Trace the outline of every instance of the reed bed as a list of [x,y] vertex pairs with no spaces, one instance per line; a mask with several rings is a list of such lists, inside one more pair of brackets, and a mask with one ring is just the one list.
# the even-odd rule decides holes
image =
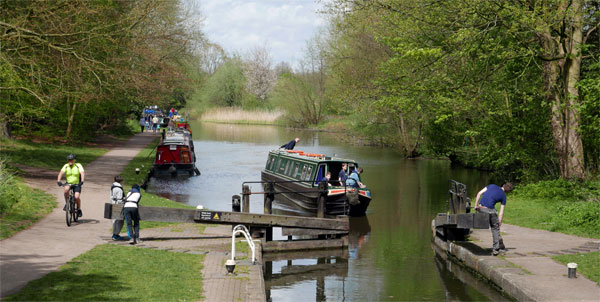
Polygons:
[[224,123],[247,124],[277,124],[278,119],[283,116],[284,112],[279,110],[270,111],[266,110],[247,110],[237,107],[221,107],[208,110],[201,117],[201,121]]

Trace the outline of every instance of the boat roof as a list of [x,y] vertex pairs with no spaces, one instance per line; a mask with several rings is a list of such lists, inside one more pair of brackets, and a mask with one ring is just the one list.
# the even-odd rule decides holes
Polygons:
[[189,144],[189,137],[187,133],[183,131],[168,131],[165,136],[165,138],[162,142],[162,144],[180,144],[185,145]]
[[355,163],[355,161],[351,159],[336,157],[327,156],[326,154],[319,154],[306,152],[298,150],[294,150],[277,149],[269,152],[275,155],[284,156],[317,162],[338,162]]

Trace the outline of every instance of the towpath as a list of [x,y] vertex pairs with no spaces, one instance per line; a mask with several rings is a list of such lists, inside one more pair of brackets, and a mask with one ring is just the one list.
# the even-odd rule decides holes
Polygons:
[[548,301],[600,301],[600,286],[579,273],[577,278],[571,279],[567,278],[567,266],[552,259],[553,255],[585,253],[600,251],[600,240],[569,235],[553,232],[503,224],[501,230],[503,238],[507,251],[499,257],[491,256],[492,239],[490,230],[473,230],[471,237],[472,241],[450,244],[436,238],[435,244],[461,260],[468,266],[490,279],[508,293],[519,300]]
[[128,162],[157,137],[158,133],[147,133],[136,135],[121,144],[118,144],[104,155],[84,167],[86,171],[86,178],[82,193],[82,206],[83,216],[78,223],[74,223],[71,227],[67,227],[65,221],[65,215],[62,207],[64,200],[62,189],[57,187],[56,182],[59,167],[54,171],[32,168],[23,168],[26,174],[25,183],[31,187],[40,189],[56,196],[58,205],[51,213],[32,227],[17,234],[10,238],[0,241],[0,298],[17,292],[29,282],[58,269],[62,264],[104,242],[101,236],[110,234],[111,225],[109,220],[103,218],[104,205],[108,200],[108,189],[113,181],[114,176],[122,172]]

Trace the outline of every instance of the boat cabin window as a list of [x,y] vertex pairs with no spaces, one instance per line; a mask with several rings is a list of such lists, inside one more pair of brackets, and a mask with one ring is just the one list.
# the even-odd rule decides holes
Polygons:
[[279,173],[283,173],[285,169],[286,164],[288,161],[282,158],[280,158],[279,171],[278,169]]
[[326,165],[324,164],[320,164],[318,167],[316,178],[314,185],[318,185],[319,182],[325,180],[326,170]]
[[286,164],[284,174],[286,175],[290,175],[287,173],[289,173],[291,169],[290,167],[293,165],[291,161],[288,160]]
[[300,166],[299,163],[295,163],[295,167],[292,175],[291,176],[295,178],[298,178],[299,166]]
[[266,169],[269,170],[273,170],[274,163],[276,158],[275,156],[269,156],[269,160],[268,158]]
[[307,169],[305,177],[303,180],[307,181],[310,180],[312,173],[313,166],[312,168],[312,166],[308,166]]
[[302,173],[300,179],[302,180],[306,179],[305,178],[307,167],[306,165],[303,165]]

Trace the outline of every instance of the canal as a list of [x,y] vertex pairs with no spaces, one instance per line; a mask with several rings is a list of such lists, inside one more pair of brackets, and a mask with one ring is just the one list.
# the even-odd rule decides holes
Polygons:
[[[295,149],[313,153],[323,153],[356,160],[364,169],[362,179],[372,191],[373,199],[365,218],[352,219],[348,250],[332,253],[312,252],[265,258],[265,279],[267,294],[273,301],[354,301],[444,300],[463,301],[505,300],[498,292],[459,267],[436,256],[431,245],[431,221],[437,212],[446,212],[448,180],[453,179],[466,184],[469,196],[474,197],[476,190],[488,184],[489,176],[483,172],[451,166],[448,160],[418,159],[406,159],[390,148],[358,146],[351,144],[352,137],[339,138],[344,134],[307,131],[268,126],[192,123],[196,154],[202,176],[176,180],[152,179],[147,191],[187,204],[217,210],[231,210],[231,195],[240,194],[242,181],[260,180],[260,173],[266,162],[268,151],[288,142],[295,137],[301,138]],[[262,211],[263,196],[256,195],[251,198],[251,211]],[[274,212],[288,212],[291,208],[275,204]],[[262,191],[258,184],[250,188],[254,191]]]

